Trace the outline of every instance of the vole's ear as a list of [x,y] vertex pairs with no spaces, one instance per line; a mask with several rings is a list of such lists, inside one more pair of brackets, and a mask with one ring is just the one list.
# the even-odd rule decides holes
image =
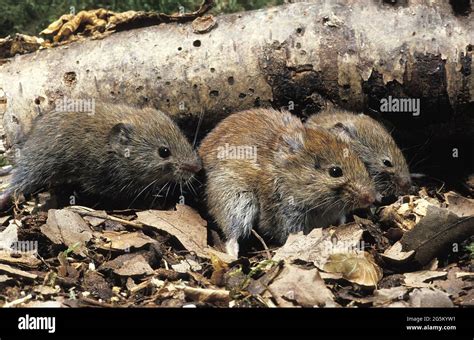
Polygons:
[[330,129],[330,130],[343,140],[347,140],[352,139],[356,137],[356,129],[354,125],[350,123],[346,123],[338,122],[337,123],[333,125]]
[[289,153],[294,154],[296,153],[303,148],[304,144],[304,132],[302,131],[292,131],[292,133],[282,135],[281,138],[282,144],[282,148],[288,151]]
[[275,154],[275,160],[280,164],[285,163],[288,161],[304,147],[304,130],[294,130],[290,132],[287,132],[279,137],[279,144],[278,149]]
[[109,133],[109,143],[113,146],[124,145],[128,145],[130,141],[133,130],[133,126],[131,124],[125,123],[119,123],[115,125],[114,125]]

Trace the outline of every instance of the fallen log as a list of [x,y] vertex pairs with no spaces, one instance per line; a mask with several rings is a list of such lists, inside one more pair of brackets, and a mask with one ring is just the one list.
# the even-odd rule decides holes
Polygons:
[[469,11],[463,13],[455,12],[448,2],[399,1],[392,5],[382,1],[319,1],[292,4],[266,9],[216,17],[217,25],[207,33],[194,34],[192,24],[164,24],[119,32],[98,40],[87,39],[62,46],[12,58],[0,68],[0,99],[7,145],[15,144],[27,133],[36,115],[54,108],[58,100],[84,98],[153,106],[167,113],[180,122],[189,134],[194,133],[196,119],[204,112],[204,127],[209,127],[233,111],[258,106],[285,107],[304,117],[318,111],[330,101],[349,109],[380,111],[382,99],[391,97],[419,99],[421,103],[418,117],[396,113],[388,115],[389,120],[424,126],[430,123],[448,122],[454,119],[466,119],[474,106],[474,84],[472,50],[474,39],[474,22]]

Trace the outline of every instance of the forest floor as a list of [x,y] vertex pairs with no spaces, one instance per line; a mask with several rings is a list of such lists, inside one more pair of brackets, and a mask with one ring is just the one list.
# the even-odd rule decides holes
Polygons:
[[240,258],[235,260],[225,253],[218,233],[208,227],[208,222],[189,206],[179,205],[170,210],[137,210],[105,211],[76,206],[53,209],[47,209],[47,194],[41,194],[31,201],[18,204],[0,219],[0,307],[56,306],[61,307],[93,306],[106,307],[171,307],[194,306],[231,307],[317,306],[324,307],[371,307],[394,306],[437,307],[474,306],[474,203],[471,185],[464,196],[444,189],[438,184],[426,183],[416,190],[417,194],[403,197],[392,203],[355,216],[351,222],[341,226],[314,230],[307,235],[293,234],[282,247],[269,246],[255,233]]

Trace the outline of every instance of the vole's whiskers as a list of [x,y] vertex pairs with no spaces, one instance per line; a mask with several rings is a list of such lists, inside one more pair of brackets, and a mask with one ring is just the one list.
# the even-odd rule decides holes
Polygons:
[[185,184],[190,190],[195,197],[198,197],[197,192],[196,193],[195,189],[192,184],[192,181],[191,181],[193,177],[190,178],[190,179],[185,182]]
[[201,186],[203,185],[202,182],[201,182],[194,176],[193,175],[190,179],[191,181],[194,180]]
[[158,181],[158,178],[154,180],[144,187],[136,196],[129,205],[128,208],[130,208],[130,207],[138,198],[142,193],[152,185]]

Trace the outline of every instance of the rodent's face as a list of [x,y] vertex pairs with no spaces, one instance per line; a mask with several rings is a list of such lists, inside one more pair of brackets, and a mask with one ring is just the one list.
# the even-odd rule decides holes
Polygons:
[[385,147],[378,150],[371,156],[366,158],[366,166],[374,180],[377,191],[383,196],[394,195],[400,195],[408,193],[411,186],[411,179],[405,159],[399,148],[394,143],[386,143]]
[[139,120],[129,123],[121,123],[114,126],[109,137],[113,150],[120,156],[120,160],[125,167],[131,167],[131,172],[139,173],[136,180],[153,188],[157,185],[169,182],[186,183],[202,168],[201,161],[199,157],[179,128],[167,117],[160,115],[150,121]]
[[340,140],[327,130],[307,128],[289,136],[283,136],[280,149],[275,156],[279,166],[275,169],[278,173],[279,184],[291,202],[301,208],[311,210],[316,209],[323,212],[338,208],[342,214],[358,208],[369,207],[375,200],[375,190],[371,179],[364,165],[347,143]]
[[335,115],[336,122],[328,116],[320,117],[316,115],[310,118],[306,124],[310,127],[320,126],[325,128],[336,134],[340,139],[350,144],[365,164],[370,174],[374,181],[377,192],[382,196],[397,195],[407,194],[411,186],[411,179],[408,167],[405,158],[393,139],[383,126],[373,119],[366,115],[362,114],[356,114],[344,113],[339,115]]
[[[344,129],[348,135],[349,141],[366,165],[368,170],[374,181],[377,191],[383,196],[407,194],[411,186],[411,180],[409,170],[405,158],[393,139],[383,126],[368,116],[362,115],[358,115],[355,123],[344,124]],[[339,127],[335,126],[336,130]]]

